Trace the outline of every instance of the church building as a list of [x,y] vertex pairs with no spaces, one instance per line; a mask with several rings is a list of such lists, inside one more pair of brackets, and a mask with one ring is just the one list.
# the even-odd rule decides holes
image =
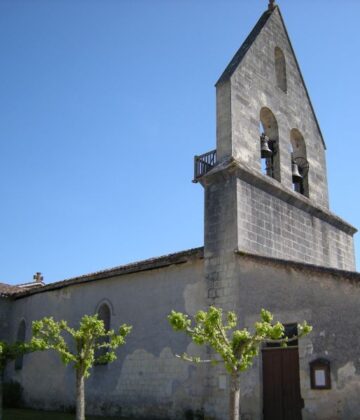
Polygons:
[[[206,350],[191,343],[185,335],[174,333],[166,319],[172,309],[193,315],[199,310],[214,305],[237,313],[241,327],[252,329],[262,307],[268,309],[284,324],[289,337],[297,334],[297,323],[305,320],[314,327],[312,333],[284,348],[265,344],[251,368],[241,377],[241,420],[360,420],[360,274],[356,272],[353,239],[356,229],[329,210],[325,143],[279,8],[271,2],[216,83],[216,149],[195,156],[193,181],[201,185],[205,195],[204,246],[105,270],[46,285],[38,274],[34,283],[20,286],[0,285],[0,339],[25,340],[31,338],[31,322],[47,315],[75,326],[84,314],[98,313],[108,328],[115,328],[125,322],[134,327],[114,364],[95,366],[86,384],[87,410],[89,414],[107,414],[149,419],[201,419],[226,420],[228,415],[229,380],[223,366],[194,365],[178,359],[174,355],[184,353],[206,356]],[[75,405],[75,377],[71,367],[64,368],[57,356],[51,352],[28,354],[8,367],[5,378],[21,383],[25,405],[36,408],[66,410]]]

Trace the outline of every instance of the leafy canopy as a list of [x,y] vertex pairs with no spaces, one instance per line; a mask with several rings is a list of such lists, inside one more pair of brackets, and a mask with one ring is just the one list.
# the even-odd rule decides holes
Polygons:
[[[191,319],[187,315],[180,312],[172,311],[168,317],[169,322],[175,331],[183,331],[189,336],[196,345],[208,345],[219,355],[224,363],[226,368],[229,373],[234,373],[246,370],[252,364],[253,360],[258,354],[261,343],[269,341],[273,342],[277,342],[286,347],[288,342],[299,338],[309,333],[313,328],[305,322],[298,325],[298,335],[290,339],[286,338],[284,332],[285,330],[284,325],[279,322],[273,323],[273,316],[269,311],[262,309],[260,315],[260,321],[255,323],[253,334],[247,328],[237,329],[237,317],[235,313],[230,311],[226,314],[225,321],[223,319],[223,310],[212,305],[208,311],[198,311],[195,316],[194,325]],[[216,365],[220,360],[202,360],[197,357],[190,356],[185,353],[180,357],[185,360],[197,363],[204,362],[210,362]]]
[[[44,350],[53,349],[59,353],[62,361],[66,365],[72,362],[76,370],[80,370],[85,377],[89,377],[91,367],[97,363],[106,363],[113,362],[116,358],[115,350],[125,343],[125,338],[130,332],[132,327],[125,324],[121,325],[117,332],[113,330],[106,331],[103,321],[99,319],[97,314],[91,316],[87,315],[83,316],[80,321],[80,325],[77,330],[68,326],[67,322],[63,320],[59,321],[55,321],[52,317],[46,317],[41,320],[33,322],[33,337],[31,342],[32,346],[38,350]],[[72,351],[72,346],[67,343],[69,336],[75,344],[75,351]],[[97,352],[101,349],[105,349],[105,351]]]
[[30,352],[35,350],[27,343],[21,342],[17,342],[10,344],[5,341],[0,341],[0,372],[4,371],[5,367],[6,367],[7,363],[14,360],[23,354]]

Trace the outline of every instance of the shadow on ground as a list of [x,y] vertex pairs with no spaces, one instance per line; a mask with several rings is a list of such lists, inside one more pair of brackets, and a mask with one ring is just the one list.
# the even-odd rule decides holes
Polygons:
[[[51,412],[39,411],[23,409],[5,409],[4,412],[4,416],[3,420],[75,420],[75,414],[62,413],[56,412]],[[86,420],[130,420],[122,417],[108,417],[90,416],[86,416]]]

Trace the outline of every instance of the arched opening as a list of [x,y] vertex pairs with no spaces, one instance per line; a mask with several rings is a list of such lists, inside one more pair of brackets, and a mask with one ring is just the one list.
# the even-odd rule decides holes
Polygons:
[[280,165],[279,142],[278,125],[275,117],[271,110],[265,107],[260,110],[260,144],[261,162],[262,172],[280,182],[281,181],[280,172]]
[[275,47],[274,53],[275,57],[275,68],[277,85],[282,91],[286,93],[287,91],[287,87],[286,68],[286,64],[285,57],[283,52],[279,47]]
[[[22,320],[19,325],[18,328],[16,340],[19,343],[23,343],[25,342],[26,334],[26,325],[25,320]],[[23,366],[23,355],[19,355],[15,360],[15,369],[17,370],[21,370]]]
[[104,322],[104,326],[107,331],[110,329],[111,314],[109,306],[105,303],[104,303],[99,307],[98,312],[98,318]]
[[[103,321],[106,332],[110,330],[111,320],[111,313],[109,305],[105,303],[102,303],[97,312],[98,316],[98,319]],[[100,348],[96,353],[96,358],[98,358],[106,354],[108,349],[104,348]],[[106,362],[102,363],[97,363],[100,364],[106,364]],[[105,341],[107,340],[102,340]]]
[[[292,129],[290,133],[290,138],[292,151],[291,156],[292,173],[293,187],[294,191],[298,192],[303,195],[309,198],[309,192],[308,173],[309,167],[307,159],[306,146],[304,139],[302,135],[298,129]],[[300,177],[294,176],[298,170]]]

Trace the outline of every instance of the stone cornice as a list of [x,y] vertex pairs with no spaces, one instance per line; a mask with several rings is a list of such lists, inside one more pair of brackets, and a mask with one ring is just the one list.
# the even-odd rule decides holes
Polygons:
[[205,187],[221,179],[225,179],[234,176],[264,191],[317,218],[324,221],[333,226],[350,235],[354,235],[357,231],[357,229],[339,217],[332,213],[327,209],[316,204],[310,199],[298,193],[288,189],[279,182],[249,167],[245,164],[233,158],[230,158],[218,164],[206,174],[197,180]]
[[354,281],[360,283],[360,272],[342,270],[335,268],[316,265],[297,261],[276,258],[260,255],[253,254],[239,249],[235,249],[234,251],[236,255],[238,255],[243,258],[251,259],[252,261],[261,262],[266,264],[270,264],[274,266],[284,267],[289,268],[300,271],[304,271],[305,270],[311,273],[323,274],[328,275],[334,276]]

